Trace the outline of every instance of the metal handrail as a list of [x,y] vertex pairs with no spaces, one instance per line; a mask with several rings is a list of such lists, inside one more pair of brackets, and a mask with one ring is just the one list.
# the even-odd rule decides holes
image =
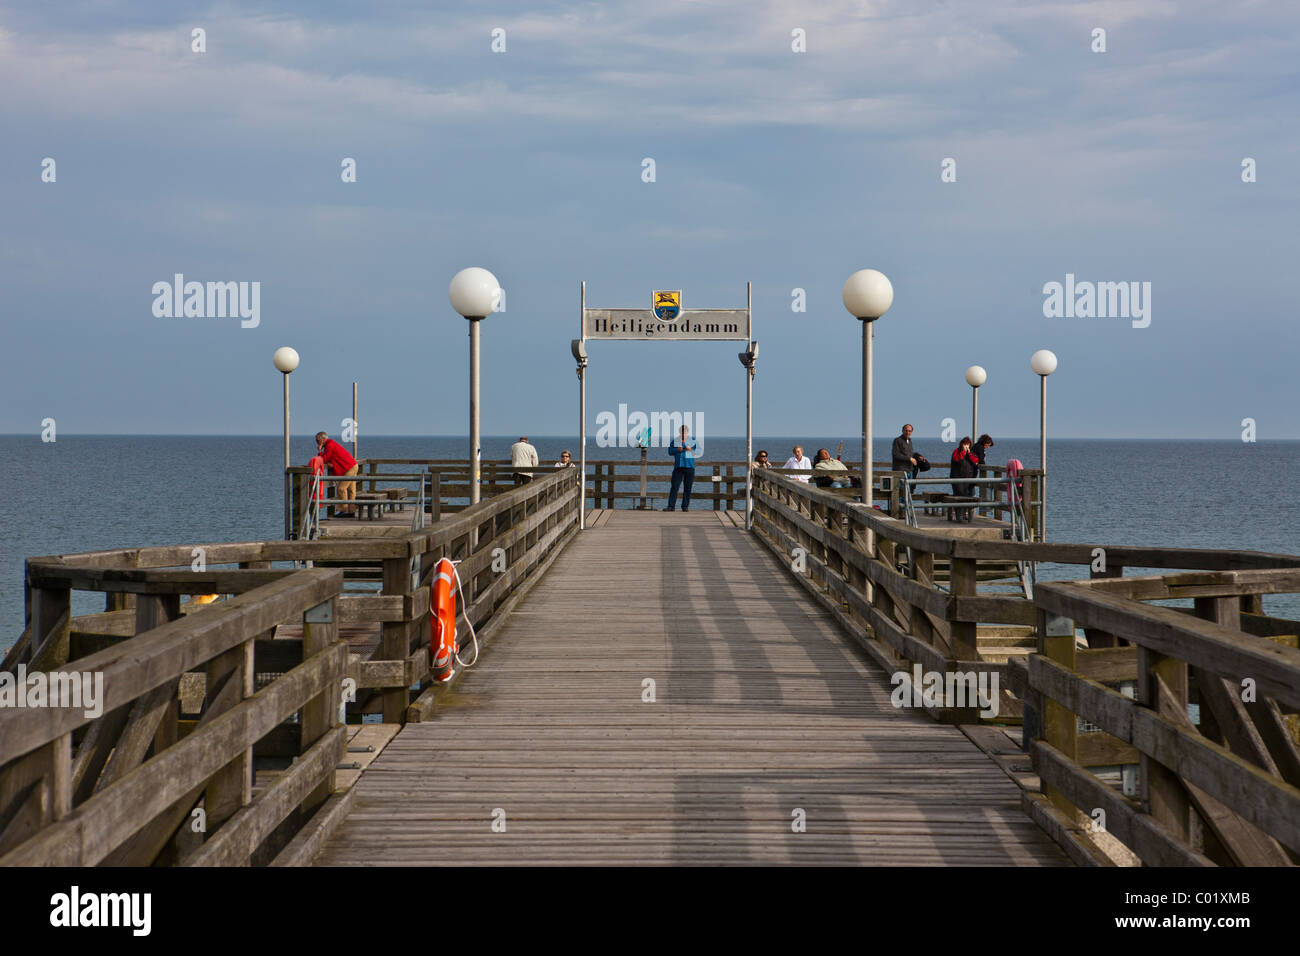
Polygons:
[[[903,502],[905,521],[909,526],[918,527],[913,490],[914,485],[940,485],[965,484],[990,486],[1007,484],[1008,488],[1008,499],[1006,503],[976,500],[963,502],[942,502],[942,508],[978,508],[983,507],[1006,508],[1009,512],[1012,540],[1026,542],[1030,541],[1030,528],[1023,509],[1023,494],[1017,492],[1016,482],[1018,477],[1004,476],[995,478],[979,478],[961,479],[937,477],[927,478],[903,477]],[[1017,570],[1022,589],[1027,599],[1033,600],[1037,561],[1017,561]],[[912,549],[908,546],[907,551],[909,565],[912,560]]]
[[[299,540],[310,540],[319,536],[320,524],[319,514],[321,485],[322,474],[313,474],[309,492],[309,499],[307,508],[305,509],[299,535]],[[294,561],[295,567],[309,567],[313,566],[311,561],[303,562]]]
[[421,476],[415,511],[412,520],[411,531],[417,531],[424,527],[425,497],[425,477]]

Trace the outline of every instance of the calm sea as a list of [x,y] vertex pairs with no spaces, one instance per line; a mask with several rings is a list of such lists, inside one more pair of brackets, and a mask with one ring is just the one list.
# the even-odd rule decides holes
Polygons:
[[[0,436],[8,476],[3,497],[7,516],[0,545],[0,648],[13,643],[23,629],[23,562],[26,557],[116,547],[260,539],[282,535],[281,439],[277,437],[80,436],[60,434],[56,443],[43,443],[38,435]],[[1300,552],[1300,442],[1105,440],[1054,440],[1049,444],[1048,540],[1097,543],[1246,549],[1290,553]],[[466,457],[466,438],[364,437],[360,449],[363,457]],[[765,437],[754,442],[781,465],[797,439],[810,455],[819,447],[845,442],[845,458],[853,457],[854,436],[821,438]],[[1038,443],[1035,439],[1001,439],[989,454],[991,463],[1017,457],[1031,468],[1038,464]],[[706,438],[703,461],[744,459],[744,438]],[[545,465],[553,462],[565,447],[577,451],[575,438],[533,436]],[[916,448],[937,463],[945,461],[953,447],[936,439],[916,439]],[[1268,612],[1300,618],[1300,601],[1287,596],[1265,598]],[[315,449],[310,435],[292,438],[292,460],[304,465]],[[505,458],[514,437],[484,439],[485,458]],[[590,438],[589,457],[636,459],[637,449],[598,449]],[[102,610],[100,596],[80,595],[73,613]],[[874,458],[887,460],[890,437],[876,442]],[[1044,566],[1043,577],[1058,576]]]

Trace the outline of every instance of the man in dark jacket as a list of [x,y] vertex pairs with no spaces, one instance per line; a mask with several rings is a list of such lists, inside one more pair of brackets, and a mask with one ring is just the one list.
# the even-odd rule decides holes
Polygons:
[[894,439],[891,448],[892,470],[903,472],[913,478],[916,477],[918,464],[913,447],[911,439],[914,427],[910,424],[905,424],[900,435]]

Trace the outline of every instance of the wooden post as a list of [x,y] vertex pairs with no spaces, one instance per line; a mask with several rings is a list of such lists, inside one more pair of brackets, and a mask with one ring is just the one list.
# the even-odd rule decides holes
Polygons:
[[298,535],[310,505],[311,475],[300,473],[294,476],[294,484],[296,491],[294,498],[294,512],[291,530],[291,537],[296,538]]
[[[885,587],[876,587],[873,592],[871,603],[885,618],[892,622],[896,622],[895,611],[895,602]],[[892,569],[896,569],[896,558],[895,543],[876,535],[875,544],[878,553],[876,557]]]
[[1027,475],[1024,484],[1025,493],[1026,517],[1031,533],[1030,540],[1035,541],[1040,539],[1038,534],[1039,522],[1039,515],[1042,489],[1041,474]]
[[[139,635],[147,631],[180,618],[179,595],[156,595],[142,594],[136,596],[135,634]],[[174,693],[166,705],[153,736],[155,752],[159,752],[175,743],[179,736],[179,699]]]
[[29,588],[30,619],[32,655],[28,667],[29,671],[56,669],[67,662],[69,650],[70,606],[70,588]]
[[[414,626],[414,621],[382,622],[381,649],[377,659],[392,660],[405,660],[410,652],[410,641]],[[386,596],[407,595],[411,594],[410,566],[408,557],[387,559],[383,560],[383,574],[382,593]],[[405,684],[399,687],[384,688],[380,691],[385,723],[402,723],[406,709],[410,702],[408,688]],[[472,589],[472,581],[464,580],[463,584],[467,590]]]
[[[977,622],[950,621],[951,657],[958,661],[979,661],[977,641]],[[950,593],[954,596],[975,596],[977,580],[977,560],[952,557],[950,561]]]
[[[211,777],[205,791],[204,804],[207,831],[212,832],[219,824],[250,803],[253,773],[253,751],[251,745]],[[210,661],[207,666],[207,681],[209,700],[220,694],[222,701],[221,711],[229,710],[254,693],[254,641],[249,639]]]
[[[1143,753],[1140,757],[1139,774],[1139,793],[1144,809],[1181,841],[1191,843],[1193,830],[1192,813],[1187,792],[1175,772]],[[1163,656],[1139,644],[1137,693],[1139,703],[1159,713],[1162,694],[1167,691],[1170,696],[1169,704],[1186,714],[1188,687],[1188,673],[1186,663],[1175,658]]]
[[430,482],[429,501],[431,524],[441,520],[441,472],[431,465],[430,472]]
[[117,611],[130,609],[134,609],[136,602],[136,595],[132,593],[112,591],[107,591],[105,594],[105,611]]
[[61,735],[42,747],[7,764],[0,773],[0,806],[5,808],[6,818],[0,832],[0,856],[19,844],[44,827],[70,814],[72,798],[71,777],[71,733]]
[[[1117,646],[1118,640],[1113,634],[1093,628],[1084,628],[1089,649],[1112,647]],[[1095,579],[1122,578],[1124,569],[1122,565],[1115,565],[1107,564],[1105,571],[1098,571],[1090,567],[1090,578]]]
[[[1039,609],[1037,615],[1038,653],[1072,671],[1076,671],[1076,650],[1075,625],[1072,619],[1060,617]],[[1042,736],[1053,747],[1071,761],[1077,760],[1077,716],[1061,704],[1043,695]],[[1077,818],[1078,810],[1064,794],[1045,784],[1043,789],[1046,796],[1073,821]]]
[[728,464],[725,471],[726,481],[727,506],[725,510],[736,510],[734,490],[735,484],[733,480],[734,476],[734,465]]
[[[342,692],[342,674],[335,674],[322,692],[307,702],[302,709],[300,755],[304,753],[336,724],[338,719],[338,708]],[[339,640],[338,623],[336,617],[335,598],[330,599],[304,612],[302,653],[304,662],[329,648]],[[302,806],[304,813],[309,814],[329,797],[334,788],[335,772],[332,768],[323,782],[304,799]],[[343,758],[343,747],[335,758],[335,764]]]
[[[711,483],[711,489],[714,493],[713,510],[717,511],[722,510],[722,502],[720,496],[720,482],[713,480]],[[717,479],[720,475],[720,466],[715,463],[712,467],[712,478]]]
[[[909,569],[911,578],[926,587],[933,590],[934,571],[933,567],[934,559],[933,553],[913,549],[912,556],[913,566]],[[916,605],[910,605],[910,634],[934,647],[935,629],[923,608]]]

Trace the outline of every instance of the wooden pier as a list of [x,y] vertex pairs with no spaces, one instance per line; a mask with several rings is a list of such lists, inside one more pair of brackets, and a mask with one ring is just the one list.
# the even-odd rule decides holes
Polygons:
[[[871,486],[882,511],[767,469],[754,474],[753,531],[744,530],[744,463],[728,463],[688,514],[597,508],[578,529],[583,497],[629,502],[614,486],[637,476],[562,468],[461,509],[438,483],[466,463],[393,462],[421,482],[406,518],[325,522],[313,539],[148,547],[31,558],[27,564],[27,625],[0,672],[105,675],[101,714],[72,706],[0,707],[0,865],[70,864],[758,863],[1291,866],[1300,858],[1300,622],[1266,614],[1266,595],[1300,592],[1300,557],[1251,552],[1004,540],[995,493],[972,525],[898,519],[896,474],[876,472]],[[429,586],[436,561],[455,558],[466,589],[459,632],[474,623],[483,659],[443,685],[429,674]],[[966,697],[918,695],[902,707],[890,695],[918,675],[998,682],[996,715]],[[1042,562],[1079,567],[1077,580],[1035,583],[1028,569]],[[103,611],[73,615],[72,592],[101,592]],[[292,527],[306,501],[301,475],[290,474]]]
[[[432,722],[409,725],[366,771],[346,821],[316,860],[321,865],[418,864],[729,864],[768,863],[956,865],[1062,865],[1068,858],[1021,810],[1018,785],[956,728],[890,705],[890,682],[749,534],[711,511],[666,514],[623,510],[599,512],[507,622],[481,661],[440,704]],[[494,811],[500,811],[506,832],[492,829]]]

